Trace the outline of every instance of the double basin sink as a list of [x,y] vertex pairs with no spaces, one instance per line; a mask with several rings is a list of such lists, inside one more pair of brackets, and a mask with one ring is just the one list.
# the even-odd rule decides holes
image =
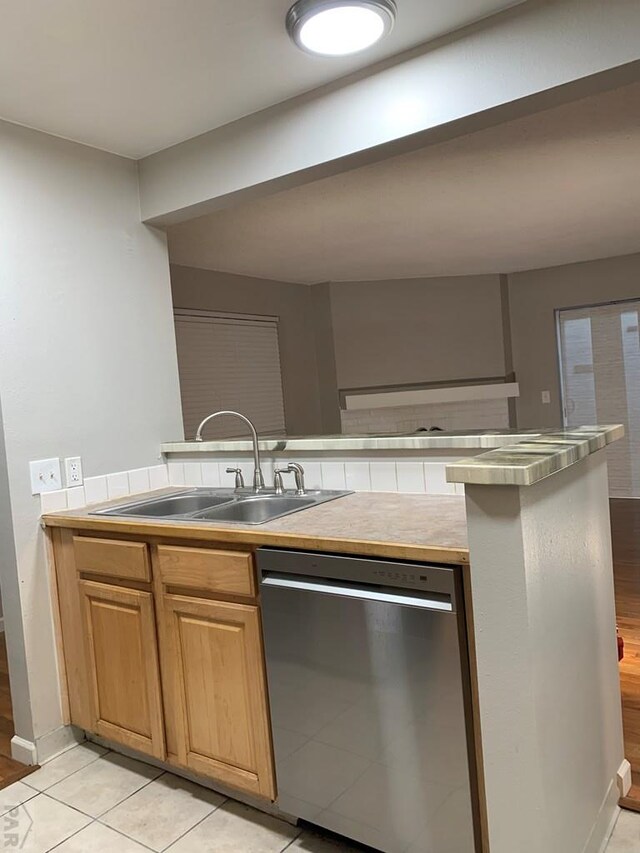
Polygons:
[[277,494],[273,491],[266,490],[257,494],[251,491],[244,492],[221,488],[195,488],[97,511],[93,515],[201,522],[216,521],[244,524],[259,524],[342,497],[351,493],[346,491],[310,490],[302,495],[290,493]]

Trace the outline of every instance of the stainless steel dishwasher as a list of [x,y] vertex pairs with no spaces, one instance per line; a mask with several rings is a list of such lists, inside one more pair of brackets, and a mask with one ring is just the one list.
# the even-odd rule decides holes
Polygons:
[[469,713],[468,672],[460,567],[428,565],[272,549],[258,549],[267,667],[274,741],[279,808],[292,815],[388,853],[473,853],[476,849]]

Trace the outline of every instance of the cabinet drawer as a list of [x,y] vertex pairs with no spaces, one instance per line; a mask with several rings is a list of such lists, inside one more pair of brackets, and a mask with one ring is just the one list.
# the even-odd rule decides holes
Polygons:
[[166,585],[213,592],[255,597],[256,593],[254,578],[253,559],[250,553],[199,548],[172,546],[158,546],[158,560],[162,582]]
[[74,536],[73,540],[75,560],[77,571],[109,577],[149,582],[152,578],[147,543]]

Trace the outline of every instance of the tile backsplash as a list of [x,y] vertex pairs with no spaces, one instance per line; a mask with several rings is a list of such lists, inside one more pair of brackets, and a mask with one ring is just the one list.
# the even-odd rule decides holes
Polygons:
[[[378,491],[432,494],[464,494],[463,484],[446,483],[445,468],[450,459],[425,461],[424,457],[395,459],[365,458],[305,458],[297,454],[293,459],[304,467],[307,488],[316,488],[359,491]],[[205,462],[198,462],[172,459],[168,464],[169,484],[176,486],[208,485],[213,486],[234,486],[234,475],[226,472],[226,468],[241,468],[247,486],[252,482],[253,460],[248,454],[245,458],[229,458],[216,462],[210,458]],[[266,455],[262,459],[262,467],[267,485],[272,483],[274,463],[283,468],[290,459],[275,459]],[[285,488],[293,488],[293,478],[289,475],[284,475]]]
[[[181,460],[172,459],[165,464],[85,478],[82,486],[44,493],[40,496],[42,513],[82,507],[170,486],[234,486],[234,473],[227,473],[227,468],[241,468],[246,484],[251,484],[253,475],[253,459],[249,456],[242,458],[225,458],[221,460],[207,457],[205,461]],[[423,458],[404,458],[400,460],[373,458],[323,458],[307,459],[295,456],[305,471],[305,483],[308,488],[359,491],[378,491],[435,494],[464,494],[463,485],[446,483],[445,460],[427,461]],[[261,462],[267,486],[272,483],[274,465],[284,465],[286,461],[265,456]],[[285,475],[286,488],[293,488],[293,479]]]
[[169,485],[168,469],[166,464],[159,465],[85,478],[84,485],[56,491],[41,493],[41,512],[44,513],[67,509],[77,509],[89,505],[165,487]]

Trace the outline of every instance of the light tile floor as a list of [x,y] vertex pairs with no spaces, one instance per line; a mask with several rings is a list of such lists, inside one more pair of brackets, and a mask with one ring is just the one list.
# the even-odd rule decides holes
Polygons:
[[[82,744],[51,761],[25,779],[0,791],[0,850],[21,850],[27,853],[136,853],[273,853],[353,853],[360,848],[300,829],[183,779],[91,744]],[[640,849],[640,815],[622,811],[606,853],[638,853]]]

